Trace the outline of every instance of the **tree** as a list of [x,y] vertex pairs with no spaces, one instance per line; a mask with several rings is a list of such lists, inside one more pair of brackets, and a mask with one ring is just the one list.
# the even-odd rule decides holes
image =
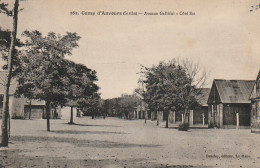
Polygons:
[[93,94],[89,96],[84,98],[80,103],[80,106],[79,106],[82,110],[83,111],[83,115],[88,115],[89,113],[92,117],[93,120],[97,114],[98,115],[101,114],[102,107],[101,98],[100,100],[100,95],[96,92],[93,93]]
[[144,74],[144,79],[142,79],[142,83],[144,83],[146,90],[143,94],[144,101],[148,104],[149,108],[155,111],[163,111],[166,116],[166,129],[168,126],[168,115],[170,110],[175,111],[176,109],[176,104],[175,104],[177,97],[177,91],[178,87],[177,85],[178,79],[181,76],[185,78],[185,72],[179,68],[176,64],[176,61],[170,61],[169,63],[161,62],[157,66],[153,65],[152,68],[142,67],[142,72],[140,73]]
[[109,99],[105,99],[103,104],[102,109],[103,113],[107,114],[107,115],[116,117],[120,117],[125,116],[127,120],[131,111],[132,113],[138,105],[142,105],[142,101],[140,97],[135,94],[130,95],[126,94],[122,94],[120,97]]
[[251,7],[250,12],[257,11],[259,8],[260,10],[260,2],[259,2],[255,5],[251,5]]
[[66,95],[66,101],[65,105],[71,107],[71,115],[69,124],[74,124],[73,119],[73,107],[76,107],[81,108],[85,105],[88,105],[89,98],[99,90],[99,87],[93,82],[97,81],[97,79],[96,72],[89,69],[84,65],[80,64],[77,64],[71,61],[66,60],[67,62],[67,70],[66,74],[68,78],[69,79],[65,85],[66,85],[68,91],[68,95]]
[[119,101],[120,113],[121,115],[124,114],[127,120],[128,118],[129,120],[129,116],[130,112],[134,111],[135,108],[139,105],[141,105],[141,99],[135,95],[122,94]]
[[18,14],[19,0],[15,0],[13,11],[8,10],[7,8],[7,4],[3,3],[0,4],[0,13],[4,13],[8,15],[13,17],[13,26],[11,34],[11,40],[10,47],[8,53],[8,65],[6,81],[5,86],[5,90],[3,103],[2,122],[2,135],[1,146],[5,146],[4,147],[8,146],[8,139],[9,141],[8,132],[8,119],[10,118],[9,113],[9,91],[12,74],[13,63],[12,60],[14,56],[15,52],[15,46],[17,30]]
[[[0,53],[3,61],[4,59],[5,63],[2,67],[3,70],[8,70],[8,55],[11,44],[11,31],[7,30],[5,30],[0,27]],[[14,54],[12,58],[12,65],[13,63],[12,70],[12,77],[14,77],[20,70],[20,64],[19,55],[21,52],[21,48],[23,45],[23,43],[19,40],[21,39],[16,38],[15,45]]]
[[170,111],[178,111],[183,113],[184,117],[186,116],[188,109],[198,104],[196,97],[199,93],[198,85],[201,84],[204,78],[197,78],[198,74],[197,71],[199,66],[195,66],[191,61],[186,60],[182,60],[181,63],[177,60],[172,60],[168,62],[160,62],[159,65],[154,65],[150,68],[142,66],[141,74],[144,74],[140,80],[145,86],[145,90],[137,89],[137,91],[142,95],[143,99],[148,105],[149,109],[156,111],[163,111],[166,116],[166,129],[168,126],[168,116]]
[[70,33],[68,32],[64,35],[56,34],[52,32],[48,33],[46,37],[43,37],[39,31],[26,31],[22,34],[27,38],[25,45],[26,49],[21,57],[21,72],[17,76],[18,82],[18,86],[16,94],[21,96],[22,95],[29,99],[33,99],[44,100],[46,104],[47,131],[50,131],[50,108],[58,105],[62,105],[66,103],[66,95],[68,95],[67,84],[69,80],[65,72],[67,71],[67,63],[64,59],[65,55],[71,55],[72,48],[78,47],[78,43],[77,43],[80,38],[76,33]]

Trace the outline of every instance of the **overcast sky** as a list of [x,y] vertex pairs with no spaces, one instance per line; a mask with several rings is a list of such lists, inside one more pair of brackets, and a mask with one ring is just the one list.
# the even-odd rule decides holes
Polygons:
[[[137,86],[137,82],[139,77],[140,65],[150,66],[164,60],[168,60],[179,57],[184,58],[188,57],[196,61],[200,60],[200,65],[210,72],[210,82],[213,79],[255,79],[260,67],[260,9],[250,13],[251,6],[257,4],[258,0],[247,1],[241,0],[218,0],[212,1],[192,0],[177,0],[173,1],[161,0],[151,0],[147,1],[141,0],[73,0],[29,0],[22,1],[20,6],[25,9],[19,13],[18,30],[18,38],[24,30],[38,30],[45,34],[51,31],[63,34],[66,32],[77,32],[81,37],[78,48],[74,49],[72,56],[66,57],[76,62],[85,64],[89,68],[96,70],[99,79],[98,84],[101,88],[100,92],[103,98],[110,98],[119,96],[123,93],[127,93],[131,94]],[[101,16],[96,13],[100,11],[111,12],[118,12],[131,11],[140,13],[149,12],[158,12],[163,11],[179,13],[192,11],[196,15],[147,16],[141,14],[137,16]],[[4,28],[11,28],[11,19],[0,15],[0,26]],[[88,16],[80,15],[81,11],[92,12],[96,12],[95,16]],[[70,11],[78,11],[79,15],[70,15]]]

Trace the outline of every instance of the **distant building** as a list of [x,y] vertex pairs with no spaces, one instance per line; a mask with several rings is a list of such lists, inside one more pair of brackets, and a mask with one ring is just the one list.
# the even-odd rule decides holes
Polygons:
[[[37,119],[46,118],[46,114],[45,103],[44,101],[32,100],[22,97],[20,98],[15,97],[14,94],[16,90],[17,86],[17,82],[14,80],[12,80],[10,85],[9,94],[9,111],[11,118],[15,118],[26,119],[30,118],[33,119]],[[2,117],[3,106],[4,88],[4,81],[6,77],[6,72],[4,71],[0,71],[0,117]],[[60,108],[54,109],[54,107],[51,111],[50,118],[61,118],[61,112]]]
[[256,133],[260,133],[260,70],[259,72],[256,81],[253,88],[250,96],[251,104],[251,132]]
[[130,115],[129,119],[134,119],[132,118],[139,119],[145,119],[145,116],[147,120],[148,118],[148,113],[147,108],[148,110],[146,103],[145,104],[142,100],[141,104],[137,105],[134,109],[133,113],[130,113]]
[[254,80],[222,80],[214,79],[210,92],[208,100],[208,105],[209,111],[208,115],[209,119],[209,127],[220,127],[218,128],[229,127],[250,126],[250,121],[251,103],[249,97],[255,82]]

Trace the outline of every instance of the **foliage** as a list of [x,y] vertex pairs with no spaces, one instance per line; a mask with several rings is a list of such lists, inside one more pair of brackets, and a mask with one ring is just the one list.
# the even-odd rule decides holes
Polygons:
[[17,91],[17,95],[23,95],[30,99],[36,99],[48,101],[54,104],[59,104],[63,105],[66,101],[65,97],[69,92],[66,88],[67,81],[69,80],[66,72],[68,67],[66,59],[64,60],[65,55],[71,55],[72,49],[78,46],[77,41],[81,38],[75,33],[68,33],[64,36],[51,32],[44,38],[41,33],[37,31],[25,31],[23,34],[27,39],[25,43],[26,50],[21,57],[21,71],[18,75],[19,86]]
[[129,113],[134,111],[134,110],[137,106],[142,104],[142,101],[140,97],[134,94],[133,95],[123,94],[122,93],[121,97],[120,97],[109,99],[104,100],[103,107],[103,111],[110,116],[114,116],[119,117],[125,116],[127,118]]
[[128,115],[131,111],[132,113],[136,107],[141,104],[141,99],[135,95],[122,94],[119,101],[119,108],[120,106],[119,114],[122,116],[123,113],[124,115],[128,120]]
[[2,13],[8,16],[13,16],[13,11],[9,9],[8,8],[8,4],[3,2],[1,2],[3,0],[0,0],[0,8],[0,13]]
[[256,11],[260,9],[260,3],[255,4],[257,5],[252,5],[250,11],[251,12]]
[[64,60],[66,63],[67,71],[65,72],[68,79],[65,84],[68,91],[68,95],[66,95],[66,103],[65,105],[72,107],[76,107],[81,108],[92,103],[87,102],[91,99],[94,99],[91,97],[95,97],[95,99],[100,99],[99,95],[97,95],[97,90],[98,92],[99,88],[94,82],[98,80],[96,74],[96,72],[88,68],[84,65],[80,64],[77,64],[71,61],[65,60]]
[[[158,65],[154,65],[150,68],[142,66],[141,71],[142,76],[139,81],[144,85],[145,89],[136,88],[136,92],[142,95],[144,101],[148,104],[149,108],[153,111],[164,111],[167,115],[171,111],[179,112],[184,114],[184,117],[186,117],[188,110],[193,108],[198,105],[197,98],[201,93],[201,87],[205,83],[205,78],[204,73],[201,78],[198,73],[199,70],[198,65],[189,60],[182,60],[181,62],[178,60],[172,60],[168,62],[160,62]],[[167,121],[166,126],[167,128]]]
[[102,106],[103,102],[100,98],[100,95],[97,93],[92,94],[94,95],[88,96],[87,99],[86,97],[82,103],[85,104],[81,106],[81,110],[83,111],[83,115],[85,116],[90,115],[94,117],[100,115],[102,115]]
[[[8,63],[7,65],[8,59],[8,53],[11,43],[11,32],[9,30],[5,30],[0,28],[0,53],[3,60],[6,61],[6,65],[5,63],[2,68],[3,70],[7,70],[8,68]],[[20,63],[19,54],[22,52],[18,50],[23,46],[23,43],[19,40],[21,39],[16,39],[15,46],[17,47],[14,50],[14,54],[12,58],[13,67],[12,72],[12,76],[14,76],[20,71],[21,71],[20,67]]]
[[184,84],[189,82],[189,80],[184,70],[181,66],[176,65],[176,61],[171,61],[167,63],[163,62],[160,62],[158,66],[153,65],[152,68],[142,67],[142,72],[144,75],[144,79],[141,79],[145,86],[146,91],[142,93],[142,94],[144,101],[148,104],[149,108],[155,111],[168,111],[172,110],[173,111],[177,110],[179,105],[181,105],[178,99],[180,98],[179,95],[181,93],[180,89],[184,86]]

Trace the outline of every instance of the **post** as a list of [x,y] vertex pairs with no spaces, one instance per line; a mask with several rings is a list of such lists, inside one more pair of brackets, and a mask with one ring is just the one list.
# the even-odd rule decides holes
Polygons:
[[157,126],[159,126],[159,121],[160,117],[159,116],[159,112],[157,110]]
[[205,114],[203,112],[202,114],[203,126],[205,125]]
[[220,120],[219,125],[220,123],[220,128],[223,128],[223,108],[224,108],[223,104],[220,104],[219,107],[220,108],[219,111],[219,116]]
[[77,108],[77,117],[81,117],[79,108]]
[[175,118],[176,114],[176,112],[174,110],[173,115],[173,124],[175,124],[176,120],[176,116]]
[[190,110],[189,117],[189,125],[193,125],[193,110]]
[[236,128],[239,129],[239,113],[237,111],[236,116]]
[[167,110],[166,115],[166,124],[165,128],[168,128],[169,118],[169,112]]
[[182,115],[182,123],[184,123],[184,114],[182,113],[181,117]]
[[148,119],[148,115],[146,109],[144,112],[144,122],[146,125],[146,120]]
[[73,124],[73,107],[71,105],[71,111],[70,124]]

